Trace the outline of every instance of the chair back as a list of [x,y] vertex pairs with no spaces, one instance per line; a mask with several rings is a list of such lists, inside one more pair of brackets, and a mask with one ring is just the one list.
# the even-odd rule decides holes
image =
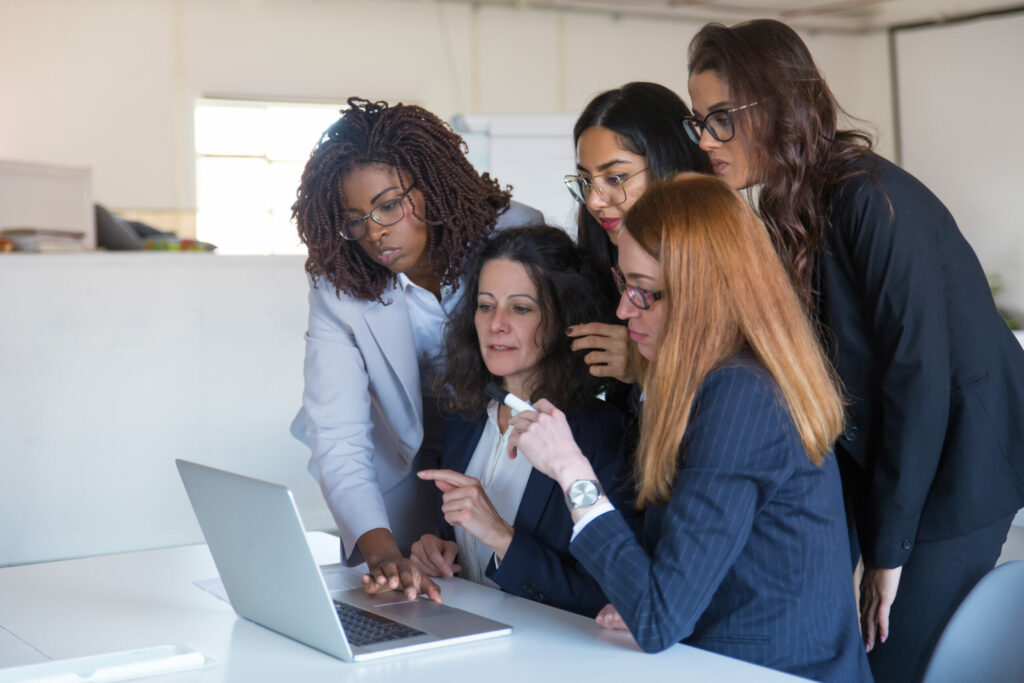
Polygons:
[[958,608],[944,630],[933,654],[924,678],[924,683],[1019,683],[1024,682],[1024,561],[1011,561],[994,568],[975,586]]

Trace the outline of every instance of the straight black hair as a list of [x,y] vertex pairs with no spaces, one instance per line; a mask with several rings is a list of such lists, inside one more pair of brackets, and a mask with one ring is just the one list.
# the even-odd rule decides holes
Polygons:
[[[667,87],[652,82],[630,82],[619,88],[601,93],[588,104],[576,122],[573,130],[574,144],[578,144],[580,136],[589,128],[597,126],[607,128],[618,135],[624,148],[647,159],[650,180],[666,179],[680,172],[693,171],[710,174],[712,170],[708,156],[688,138],[683,126],[683,118],[690,115],[691,111],[679,96]],[[578,216],[578,241],[596,271],[603,274],[604,287],[613,299],[618,298],[609,270],[617,262],[617,249],[611,244],[604,231],[585,206],[580,205]]]

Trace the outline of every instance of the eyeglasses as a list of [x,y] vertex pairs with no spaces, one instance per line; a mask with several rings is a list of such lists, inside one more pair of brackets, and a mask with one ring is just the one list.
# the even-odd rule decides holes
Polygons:
[[404,201],[413,188],[411,187],[399,196],[387,200],[376,206],[367,214],[363,216],[352,216],[344,219],[339,232],[344,239],[352,241],[363,239],[368,233],[368,219],[371,219],[380,226],[387,227],[395,224],[404,218]]
[[596,190],[598,194],[605,203],[613,206],[624,203],[626,199],[625,181],[647,170],[647,166],[631,174],[612,174],[586,177],[577,175],[564,175],[564,182],[571,195],[582,204],[586,204],[592,190]]
[[632,305],[641,310],[648,310],[652,304],[662,298],[662,291],[653,291],[628,285],[622,272],[616,267],[612,265],[611,270],[616,285],[620,294],[624,293]]
[[682,121],[685,130],[689,137],[694,143],[699,144],[703,129],[707,130],[713,138],[719,142],[727,142],[733,139],[735,135],[735,130],[731,114],[756,106],[764,100],[738,107],[709,112],[702,120],[692,116],[684,117]]

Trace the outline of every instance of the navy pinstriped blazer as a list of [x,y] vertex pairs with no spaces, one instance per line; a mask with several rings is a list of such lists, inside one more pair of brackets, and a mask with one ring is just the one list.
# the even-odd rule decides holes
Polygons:
[[809,462],[790,416],[770,375],[750,357],[738,356],[708,376],[697,393],[680,453],[680,469],[669,503],[645,509],[643,548],[616,510],[590,521],[571,544],[571,552],[599,582],[641,647],[648,652],[660,651],[679,641],[736,658],[822,681],[871,681],[858,626],[850,571],[846,527],[838,470],[832,454],[820,468]]

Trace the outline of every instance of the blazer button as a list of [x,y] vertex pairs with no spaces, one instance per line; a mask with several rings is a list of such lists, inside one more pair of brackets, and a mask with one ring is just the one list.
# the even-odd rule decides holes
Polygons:
[[843,437],[848,441],[852,442],[856,440],[858,431],[857,426],[851,425],[845,429],[843,433]]
[[912,542],[909,540],[904,540],[901,545],[902,549],[906,550],[910,550],[912,547]]

